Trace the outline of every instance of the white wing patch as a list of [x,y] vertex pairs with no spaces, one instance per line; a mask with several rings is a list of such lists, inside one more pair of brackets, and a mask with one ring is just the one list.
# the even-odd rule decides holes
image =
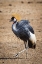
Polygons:
[[36,38],[35,34],[34,34],[30,32],[30,38],[29,39],[31,42],[36,44]]

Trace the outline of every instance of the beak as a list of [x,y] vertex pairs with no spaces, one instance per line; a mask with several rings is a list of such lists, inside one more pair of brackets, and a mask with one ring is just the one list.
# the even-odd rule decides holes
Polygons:
[[12,22],[11,18],[9,22]]
[[12,20],[8,21],[11,22],[11,21]]

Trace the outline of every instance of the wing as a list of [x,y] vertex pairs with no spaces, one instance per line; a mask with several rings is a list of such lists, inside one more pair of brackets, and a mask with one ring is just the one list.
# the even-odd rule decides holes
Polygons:
[[23,27],[27,29],[29,29],[30,32],[34,34],[34,29],[33,31],[32,25],[31,27],[29,23],[31,23],[27,20],[22,20],[19,22],[19,26],[18,27],[22,26]]
[[24,25],[31,23],[27,20],[21,20],[19,23],[19,25],[26,26]]
[[18,35],[17,33],[18,37],[19,37],[23,40],[27,41],[26,40],[30,37],[29,29],[25,26],[27,25],[23,26],[19,26],[18,29]]
[[[23,34],[30,31],[30,32],[34,34],[34,30],[33,29],[30,25],[28,20],[22,20],[18,23],[17,28],[19,32],[24,32]],[[21,34],[22,34],[23,33],[21,33]]]
[[28,28],[30,32],[34,34],[34,32],[33,28],[29,25],[28,24]]
[[26,39],[24,38],[28,39],[30,36],[30,32],[34,33],[34,31],[32,27],[30,26],[28,22],[24,21],[25,22],[21,21],[22,22],[18,23],[16,29],[17,27],[17,36],[24,40]]
[[31,24],[27,24],[24,26],[25,28],[26,29],[32,33],[34,34],[34,30],[33,30],[32,26],[29,25]]
[[21,20],[22,23],[28,23],[26,24],[30,23],[29,20]]

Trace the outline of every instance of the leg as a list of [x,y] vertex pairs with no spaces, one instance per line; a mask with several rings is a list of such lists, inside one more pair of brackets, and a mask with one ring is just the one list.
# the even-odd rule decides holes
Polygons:
[[26,57],[27,59],[27,54],[28,44],[28,40],[27,43],[25,42],[24,41],[25,47],[26,48],[16,54],[15,53],[15,57],[18,57],[19,54],[25,51],[26,51]]
[[27,60],[27,56],[28,52],[27,54],[28,50],[28,47],[29,49],[28,44],[28,39],[27,42],[25,42],[26,54],[26,58]]
[[24,42],[26,50],[27,48],[28,50],[28,39],[27,42]]
[[23,50],[19,52],[16,54],[15,53],[15,57],[18,57],[18,55],[26,50],[27,49],[23,49]]

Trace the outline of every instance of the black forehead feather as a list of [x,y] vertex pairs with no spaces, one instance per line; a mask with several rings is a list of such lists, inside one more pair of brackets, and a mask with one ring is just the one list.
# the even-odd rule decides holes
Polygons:
[[14,17],[10,18],[13,19],[14,19]]

